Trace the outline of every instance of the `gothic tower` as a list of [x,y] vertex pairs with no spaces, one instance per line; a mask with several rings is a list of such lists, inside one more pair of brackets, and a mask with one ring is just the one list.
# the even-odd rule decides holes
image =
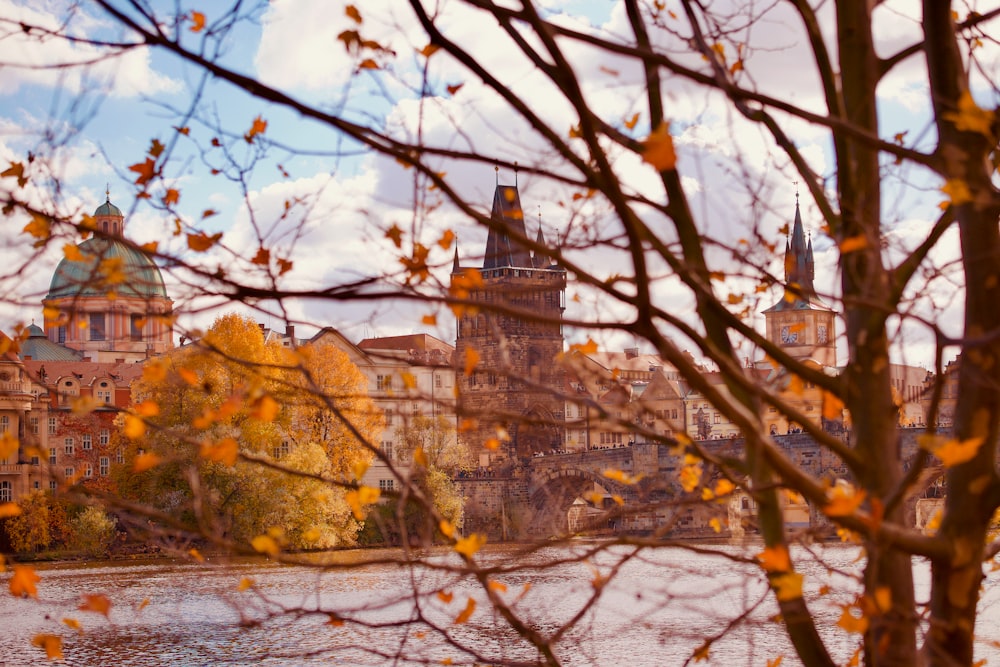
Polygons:
[[786,240],[785,259],[785,288],[783,297],[780,301],[764,311],[767,339],[785,348],[792,357],[799,359],[811,359],[825,366],[836,366],[836,349],[834,337],[834,325],[836,313],[817,296],[814,286],[814,259],[811,238],[807,241],[800,213],[797,195],[795,213],[790,240]]
[[458,408],[461,417],[473,420],[475,427],[463,431],[463,438],[479,458],[480,465],[494,465],[531,457],[534,453],[562,447],[564,430],[563,373],[556,360],[563,350],[562,318],[567,271],[538,249],[545,247],[540,225],[533,252],[525,242],[528,238],[517,185],[496,185],[490,225],[482,269],[459,266],[457,250],[451,278],[453,295],[466,298],[473,305],[458,308],[456,355],[459,379]]

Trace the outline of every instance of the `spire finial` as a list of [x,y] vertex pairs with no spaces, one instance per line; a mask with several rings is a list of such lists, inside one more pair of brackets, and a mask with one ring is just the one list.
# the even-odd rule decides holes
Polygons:
[[106,202],[110,204],[110,188],[109,183],[106,183]]
[[795,180],[797,181],[792,181],[795,186],[795,190],[796,206],[800,205],[799,204],[799,189],[798,187],[799,181]]
[[498,187],[499,185],[499,165],[495,164],[496,184]]
[[518,185],[518,162],[516,161],[514,162],[515,182],[515,187],[519,186]]
[[541,210],[541,206],[542,205],[538,204],[538,216],[539,228],[541,228],[542,215]]

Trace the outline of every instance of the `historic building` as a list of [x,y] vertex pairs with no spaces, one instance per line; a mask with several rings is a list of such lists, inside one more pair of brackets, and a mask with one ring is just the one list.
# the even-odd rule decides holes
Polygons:
[[108,200],[94,212],[95,235],[80,243],[59,262],[44,301],[45,330],[33,323],[5,341],[7,352],[0,361],[0,431],[18,437],[18,449],[0,460],[0,501],[10,501],[34,489],[55,489],[78,482],[105,488],[110,484],[111,465],[122,462],[122,452],[113,436],[117,411],[131,404],[131,382],[142,373],[142,361],[173,348],[172,307],[160,271],[150,257],[124,240],[125,220],[121,210]]
[[49,290],[44,300],[46,336],[53,342],[79,352],[96,362],[135,361],[165,352],[173,346],[172,300],[168,297],[160,271],[150,256],[125,240],[125,220],[121,210],[108,200],[95,210],[93,217],[96,233],[76,246],[76,252],[69,254],[61,260],[54,273]]
[[562,320],[567,271],[547,255],[540,225],[534,244],[529,245],[518,186],[496,184],[482,267],[462,267],[456,252],[451,278],[452,296],[457,299],[456,365],[458,370],[458,412],[465,425],[461,435],[485,467],[531,457],[536,453],[561,447],[564,439],[564,401],[559,395],[564,386],[564,371],[556,361],[563,352]]
[[816,293],[814,285],[815,264],[811,237],[807,241],[797,198],[790,239],[786,241],[784,268],[785,287],[782,299],[764,311],[767,339],[782,346],[795,359],[811,359],[822,366],[836,367],[835,320],[836,312],[824,303]]

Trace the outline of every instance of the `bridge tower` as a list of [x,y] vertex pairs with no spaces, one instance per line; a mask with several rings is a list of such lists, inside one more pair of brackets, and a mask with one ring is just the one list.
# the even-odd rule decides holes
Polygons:
[[540,222],[535,242],[529,244],[518,186],[497,183],[482,268],[460,266],[457,249],[451,277],[453,294],[469,300],[469,307],[458,308],[456,355],[458,370],[458,412],[476,426],[464,429],[461,436],[478,457],[481,466],[497,467],[531,457],[534,453],[562,446],[564,431],[564,402],[559,396],[563,389],[564,371],[556,361],[563,348],[562,316],[565,305],[566,271],[547,254]]
[[822,301],[816,293],[814,285],[814,259],[811,238],[807,240],[800,212],[797,193],[795,212],[790,239],[786,240],[785,259],[785,289],[783,297],[780,301],[763,311],[766,322],[766,337],[771,341],[785,348],[792,357],[799,359],[811,359],[823,366],[836,366],[836,349],[834,331],[836,312]]

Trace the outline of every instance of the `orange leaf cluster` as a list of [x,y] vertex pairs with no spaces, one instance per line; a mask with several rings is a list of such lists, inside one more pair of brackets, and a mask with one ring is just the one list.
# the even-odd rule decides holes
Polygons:
[[642,160],[650,164],[658,171],[669,171],[675,169],[677,158],[672,137],[669,131],[669,123],[662,123],[642,142]]

